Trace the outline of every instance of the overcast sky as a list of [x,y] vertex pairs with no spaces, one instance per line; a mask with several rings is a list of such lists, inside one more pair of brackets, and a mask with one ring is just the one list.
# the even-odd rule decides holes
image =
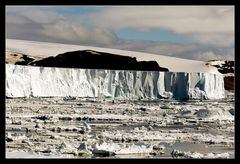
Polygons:
[[234,60],[234,7],[232,6],[6,6],[6,38],[29,40],[53,42],[72,44],[77,44],[113,48],[146,52],[183,58],[201,60],[206,61],[212,59],[221,59]]

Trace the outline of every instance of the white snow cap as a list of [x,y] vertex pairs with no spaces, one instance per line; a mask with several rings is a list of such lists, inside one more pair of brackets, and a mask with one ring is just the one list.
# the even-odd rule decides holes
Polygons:
[[44,57],[55,56],[59,54],[71,51],[86,50],[90,50],[104,52],[126,56],[136,57],[137,61],[156,61],[159,65],[161,67],[167,68],[172,72],[198,72],[211,73],[220,74],[216,68],[212,66],[208,65],[206,65],[206,62],[201,61],[184,59],[156,54],[147,53],[132,51],[120,50],[107,48],[103,48],[90,46],[72,45],[68,44],[50,43],[46,42],[28,41],[24,40],[6,39],[6,51],[20,53],[33,56]]

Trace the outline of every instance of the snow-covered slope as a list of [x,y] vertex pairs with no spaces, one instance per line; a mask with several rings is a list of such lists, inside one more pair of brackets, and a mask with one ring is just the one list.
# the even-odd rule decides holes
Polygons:
[[234,65],[234,61],[222,60],[211,60],[207,62],[206,65],[210,65],[215,67],[218,68],[218,71],[226,76],[232,76],[230,75],[234,76],[234,72],[235,68]]
[[209,99],[216,99],[224,97],[224,83],[222,74],[198,73],[184,73],[168,72],[146,71],[128,71],[108,70],[86,69],[53,68],[47,67],[37,67],[6,64],[6,97],[19,97],[38,96],[42,97],[63,96],[92,97],[98,97],[102,98],[107,97],[125,99],[130,99],[147,98],[156,99],[164,97],[168,97],[178,99],[190,99],[194,98],[198,99],[202,98]]
[[70,51],[83,50],[93,50],[102,52],[106,52],[120,55],[127,56],[135,57],[139,61],[151,61],[155,60],[159,65],[160,67],[164,67],[169,69],[169,71],[174,72],[197,72],[214,73],[219,74],[219,73],[215,67],[209,65],[205,65],[206,63],[202,61],[190,60],[166,56],[140,52],[120,50],[105,48],[94,47],[86,46],[74,45],[62,44],[42,42],[30,41],[22,40],[6,39],[6,51],[16,52],[28,55],[42,57],[52,56],[56,56],[58,54]]

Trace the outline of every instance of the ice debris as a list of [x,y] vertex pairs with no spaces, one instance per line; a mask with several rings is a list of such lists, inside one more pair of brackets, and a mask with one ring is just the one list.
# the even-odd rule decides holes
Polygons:
[[186,152],[174,149],[171,153],[173,159],[174,158],[202,158],[200,159],[205,158],[213,158],[211,159],[223,158],[221,159],[229,158],[230,154],[229,156],[229,153],[211,153],[203,154],[196,152]]

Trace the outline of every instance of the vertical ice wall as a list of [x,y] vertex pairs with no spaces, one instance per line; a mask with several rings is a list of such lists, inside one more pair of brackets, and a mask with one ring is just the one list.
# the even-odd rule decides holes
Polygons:
[[145,98],[156,99],[163,98],[186,99],[215,99],[224,98],[224,85],[223,76],[220,74],[196,73],[184,73],[168,72],[146,71],[99,70],[95,69],[69,69],[61,68],[39,67],[25,66],[6,64],[6,97],[27,97],[31,96],[38,97],[68,96],[85,97],[97,97],[101,98],[108,97],[112,98],[131,99]]

